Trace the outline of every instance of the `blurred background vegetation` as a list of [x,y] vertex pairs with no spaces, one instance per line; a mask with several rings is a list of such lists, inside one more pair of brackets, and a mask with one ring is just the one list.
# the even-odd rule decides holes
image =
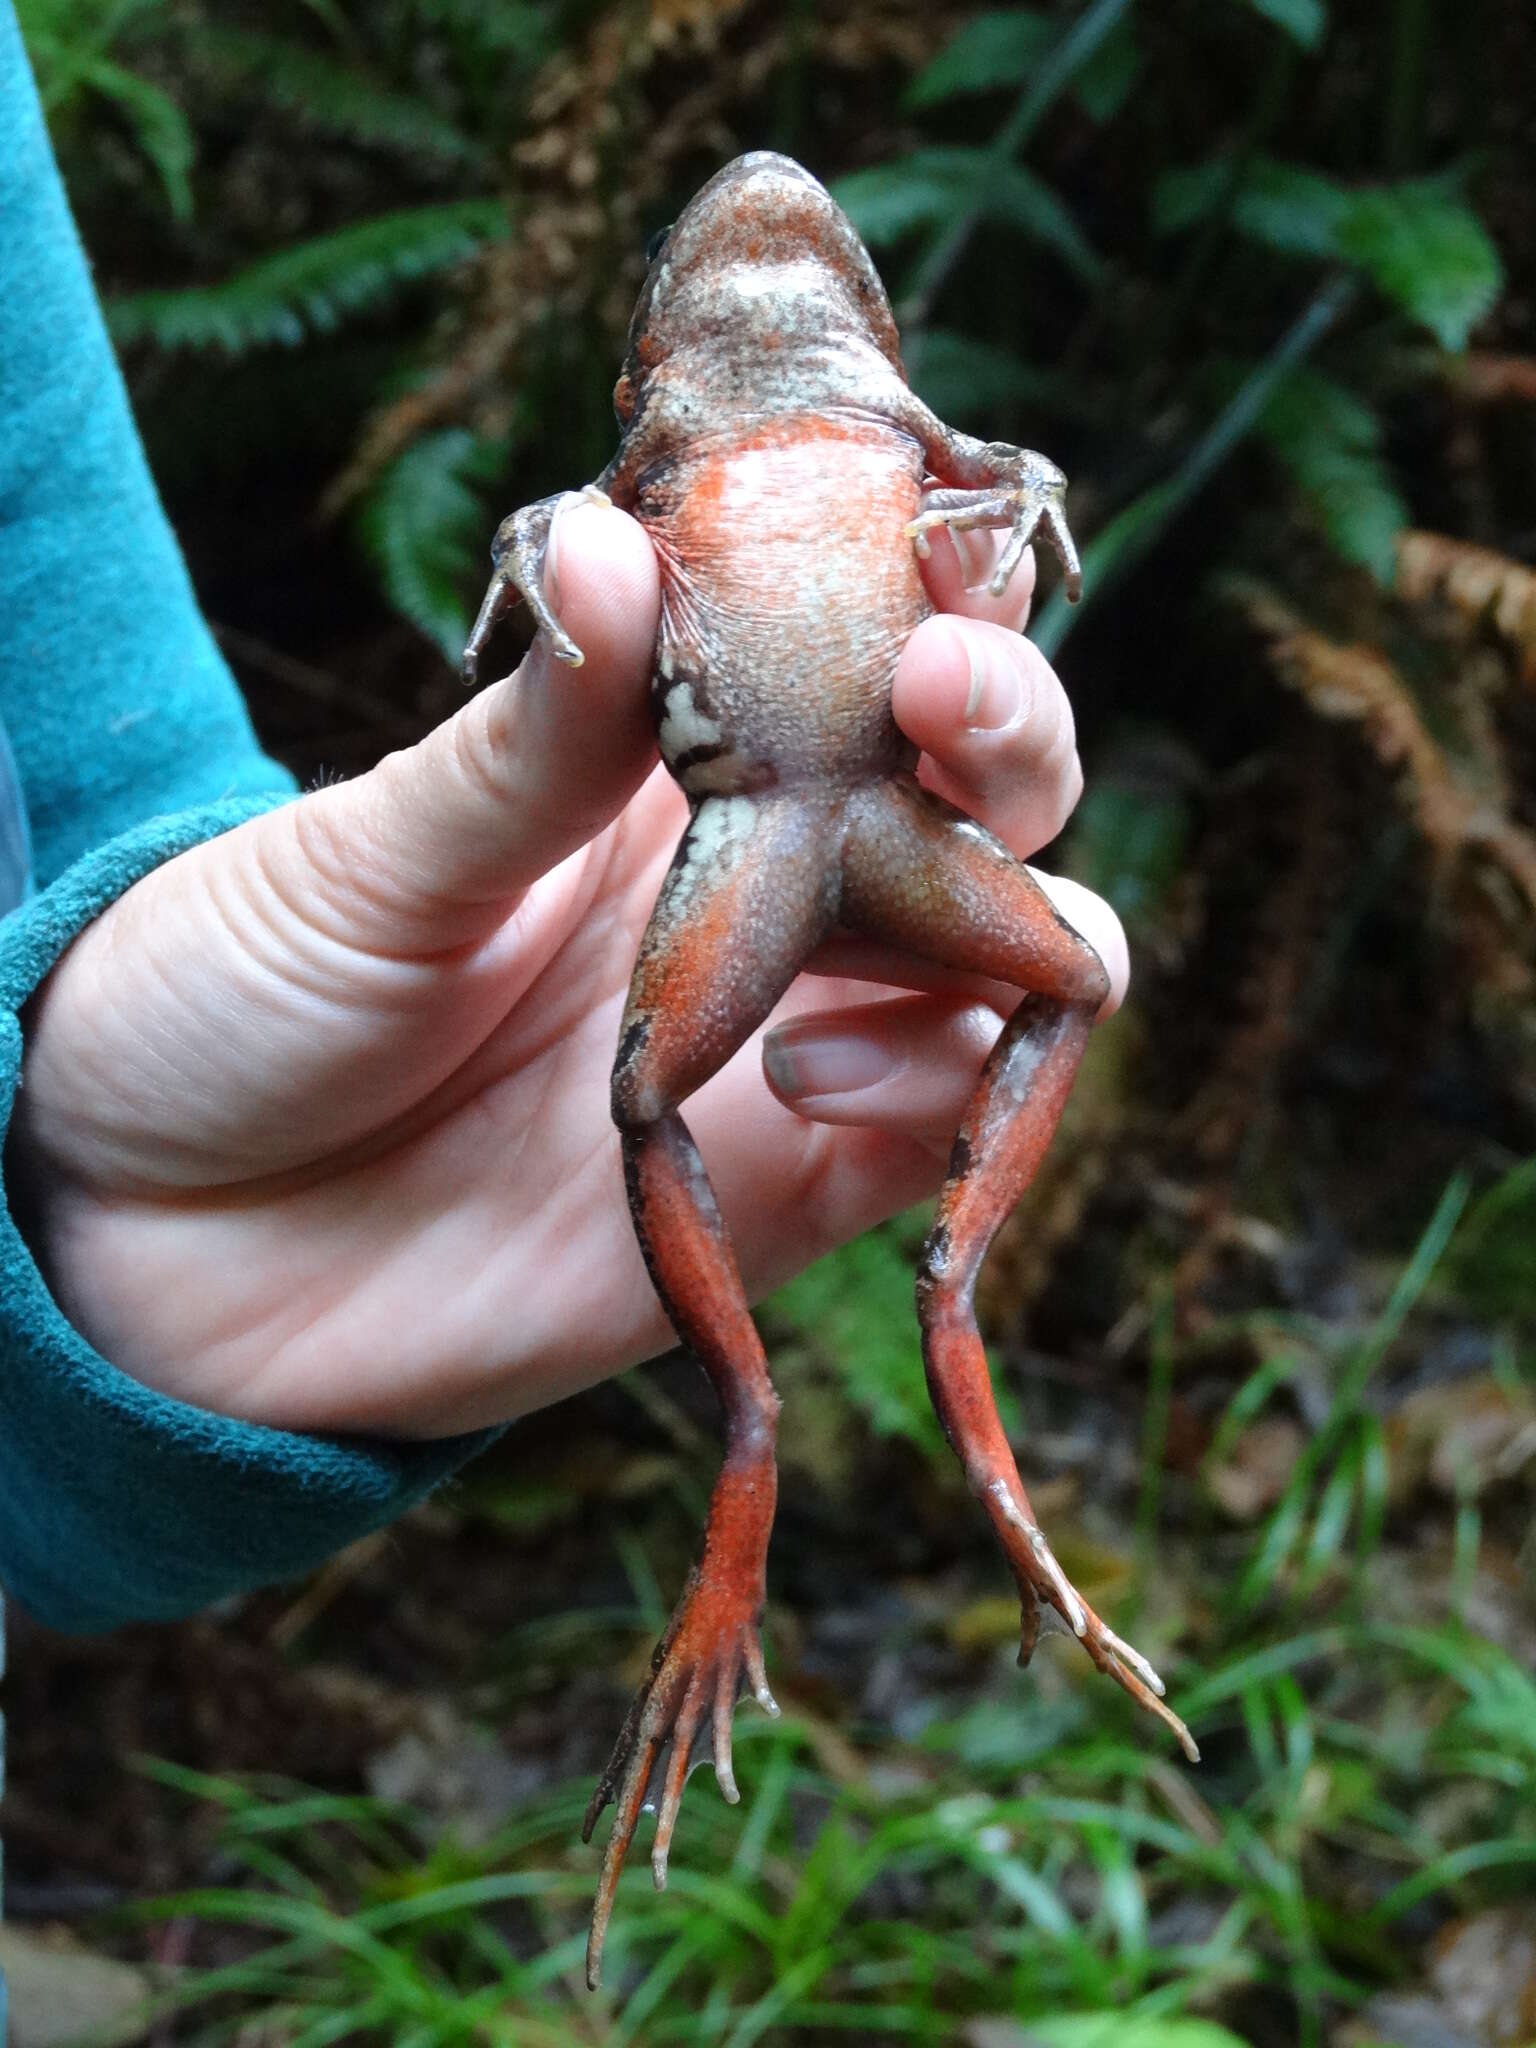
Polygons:
[[764,1313],[787,1409],[768,1633],[783,1723],[741,1717],[742,1809],[693,1788],[662,1898],[640,1860],[623,1887],[601,1996],[575,1988],[595,1856],[576,1846],[576,1816],[691,1555],[717,1453],[708,1399],[675,1359],[522,1427],[454,1491],[319,1575],[197,1623],[77,1644],[19,1625],[12,1670],[7,1951],[23,2040],[420,2048],[640,2042],[959,2042],[969,2048],[1221,2048],[1224,2042],[1519,2048],[1536,2029],[1536,919],[1536,15],[1516,0],[1101,0],[990,11],[888,0],[21,0],[23,29],[152,456],[206,606],[269,744],[305,776],[354,772],[455,708],[454,656],[501,512],[598,470],[614,442],[609,393],[647,239],[716,165],[747,146],[790,150],[835,186],[882,263],[918,388],[955,423],[1044,448],[1068,470],[1089,595],[1069,614],[1047,582],[1035,627],[1076,701],[1089,791],[1055,861],[1112,897],[1133,935],[1134,999],[1099,1039],[1044,1177],[999,1244],[983,1288],[997,1377],[1035,1499],[1077,1583],[1155,1653],[1207,1757],[1193,1772],[1057,1645],[1016,1673],[1016,1603],[926,1408],[910,1304],[919,1217],[900,1220],[790,1286]]

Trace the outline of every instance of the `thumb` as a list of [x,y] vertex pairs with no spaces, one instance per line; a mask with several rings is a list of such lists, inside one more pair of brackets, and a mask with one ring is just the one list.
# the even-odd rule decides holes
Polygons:
[[607,826],[623,808],[655,762],[655,746],[646,693],[660,603],[655,555],[641,527],[623,512],[574,499],[555,516],[545,580],[562,623],[586,658],[578,668],[556,662],[542,635],[516,672],[484,690],[418,744],[393,754],[353,781],[316,792],[284,813],[299,836],[310,883],[329,894],[353,944],[404,954],[471,943],[505,918],[510,900]]

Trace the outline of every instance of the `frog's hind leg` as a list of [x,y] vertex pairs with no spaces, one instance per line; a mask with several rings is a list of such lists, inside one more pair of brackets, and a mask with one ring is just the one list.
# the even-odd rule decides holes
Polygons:
[[730,1718],[743,1681],[772,1713],[758,1635],[776,1490],[775,1439],[778,1404],[732,1251],[702,1161],[677,1107],[730,1057],[766,1017],[835,916],[838,863],[833,806],[770,794],[708,797],[697,809],[676,854],[642,944],[624,1017],[613,1081],[613,1113],[620,1130],[631,1212],[652,1280],[682,1343],[700,1359],[718,1394],[724,1414],[726,1456],[712,1495],[701,1554],[587,1811],[584,1839],[610,1799],[617,1803],[596,1900],[587,1957],[588,1983],[595,1985],[619,1873],[654,1777],[660,1779],[652,1868],[658,1888],[665,1883],[669,1845],[697,1732],[711,1727],[716,1775],[726,1799],[736,1800],[730,1755]]
[[952,968],[987,975],[1027,991],[1003,1029],[964,1117],[919,1272],[918,1301],[926,1374],[937,1413],[1014,1569],[1022,1602],[1021,1662],[1027,1662],[1038,1634],[1041,1604],[1054,1608],[1085,1647],[1096,1666],[1170,1726],[1192,1759],[1198,1754],[1185,1726],[1163,1703],[1163,1685],[1146,1661],[1107,1627],[1068,1582],[1035,1518],[997,1412],[971,1299],[977,1274],[992,1237],[1024,1193],[1054,1132],[1108,983],[1101,961],[1086,941],[1061,918],[1022,862],[980,827],[909,780],[893,780],[858,793],[849,805],[840,917],[850,927]]

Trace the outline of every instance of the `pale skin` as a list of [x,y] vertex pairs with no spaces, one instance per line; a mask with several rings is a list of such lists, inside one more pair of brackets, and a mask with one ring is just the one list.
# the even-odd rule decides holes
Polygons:
[[[139,883],[73,943],[35,1002],[10,1154],[34,1194],[34,1246],[62,1308],[105,1357],[143,1382],[203,1408],[272,1426],[430,1438],[517,1418],[667,1348],[674,1341],[634,1241],[609,1113],[609,1070],[637,945],[686,816],[683,796],[658,763],[647,695],[659,600],[651,545],[627,514],[582,502],[560,515],[551,556],[561,619],[587,658],[579,669],[554,662],[545,644],[416,746],[178,857]],[[1017,996],[847,943],[808,976],[688,1109],[754,1299],[833,1246],[934,1189],[982,1063]],[[1027,858],[1060,831],[1082,787],[1070,710],[1052,669],[1022,637],[1034,576],[1028,553],[1000,598],[985,589],[1006,537],[937,535],[923,572],[938,613],[913,633],[894,678],[894,717],[924,754],[923,777]],[[1107,966],[1116,1003],[1127,981],[1124,937],[1109,907],[1074,884],[1040,878]]]

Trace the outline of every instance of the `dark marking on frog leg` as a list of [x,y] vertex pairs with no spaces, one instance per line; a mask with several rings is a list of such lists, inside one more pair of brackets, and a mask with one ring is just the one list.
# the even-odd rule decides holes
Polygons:
[[644,1043],[649,1031],[649,1024],[644,1018],[635,1018],[627,1023],[621,1034],[615,1062],[615,1076],[627,1073],[637,1053]]
[[713,1189],[678,1105],[730,1057],[765,1017],[835,917],[835,829],[833,804],[738,796],[705,798],[690,821],[642,943],[621,1034],[612,1090],[631,1211],[647,1269],[678,1338],[701,1362],[721,1402],[727,1451],[710,1500],[702,1551],[585,1816],[585,1840],[610,1800],[617,1806],[599,1883],[587,1954],[588,1981],[595,1986],[617,1883],[659,1756],[667,1754],[652,1863],[657,1886],[665,1884],[670,1841],[696,1732],[708,1716],[721,1790],[731,1801],[730,1714],[743,1684],[773,1712],[757,1634],[765,1595],[766,1556],[776,1500],[776,1396]]
[[855,793],[848,805],[840,917],[849,927],[958,970],[981,973],[1027,991],[1001,1031],[964,1117],[918,1276],[917,1300],[927,1381],[937,1414],[1014,1570],[1022,1603],[1020,1657],[1026,1660],[1037,1638],[1042,1602],[1056,1610],[1085,1647],[1096,1666],[1172,1729],[1193,1761],[1198,1753],[1185,1727],[1164,1703],[1162,1682],[1142,1656],[1106,1627],[1066,1579],[1036,1521],[997,1411],[972,1303],[975,1282],[986,1248],[1031,1181],[1053,1134],[1109,981],[1098,955],[1056,910],[1025,867],[993,836],[914,783],[896,779]]

